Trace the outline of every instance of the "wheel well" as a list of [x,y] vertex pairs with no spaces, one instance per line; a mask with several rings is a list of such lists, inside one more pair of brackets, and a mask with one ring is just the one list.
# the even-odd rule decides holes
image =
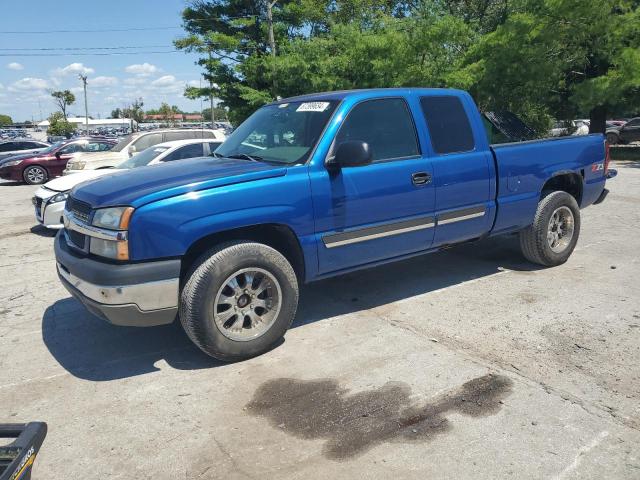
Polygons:
[[191,245],[182,259],[181,278],[185,275],[199,256],[212,247],[223,242],[238,240],[254,241],[270,246],[285,256],[292,266],[300,282],[304,280],[304,257],[302,249],[294,232],[287,226],[279,224],[259,224],[215,233],[201,238]]
[[554,191],[565,191],[574,197],[579,205],[581,204],[583,185],[582,177],[575,173],[559,174],[551,178],[545,183],[542,189],[541,198]]

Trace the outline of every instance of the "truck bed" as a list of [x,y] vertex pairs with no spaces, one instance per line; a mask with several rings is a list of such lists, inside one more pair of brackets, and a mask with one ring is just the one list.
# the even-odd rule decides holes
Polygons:
[[[600,196],[604,186],[606,177],[604,172],[605,152],[605,137],[599,133],[583,136],[573,136],[491,145],[497,174],[497,214],[492,233],[497,234],[522,228],[532,223],[545,181],[555,176],[569,173],[580,177],[584,188],[579,202],[581,209],[591,204]],[[598,165],[604,166],[598,169]]]

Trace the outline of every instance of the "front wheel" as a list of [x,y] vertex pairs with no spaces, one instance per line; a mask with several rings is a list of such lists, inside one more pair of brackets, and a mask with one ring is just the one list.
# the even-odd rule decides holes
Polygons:
[[48,174],[47,170],[43,167],[38,165],[33,165],[26,168],[23,172],[23,178],[26,183],[30,185],[36,185],[45,183],[48,179]]
[[556,266],[566,262],[573,251],[578,240],[580,229],[580,210],[575,198],[566,192],[562,191],[556,191],[547,195],[539,202],[533,224],[520,232],[520,246],[524,256],[530,261],[545,266]]
[[252,357],[268,351],[280,340],[293,321],[298,304],[298,286],[295,272],[285,257],[273,248],[263,244],[251,242],[232,242],[214,248],[200,257],[187,275],[181,294],[179,316],[184,329],[191,340],[208,355],[223,361],[236,361]]

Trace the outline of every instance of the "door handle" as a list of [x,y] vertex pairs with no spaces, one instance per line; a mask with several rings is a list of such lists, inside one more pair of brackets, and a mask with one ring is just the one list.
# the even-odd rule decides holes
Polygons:
[[416,172],[411,175],[413,185],[424,185],[430,183],[432,178],[431,174],[424,172]]

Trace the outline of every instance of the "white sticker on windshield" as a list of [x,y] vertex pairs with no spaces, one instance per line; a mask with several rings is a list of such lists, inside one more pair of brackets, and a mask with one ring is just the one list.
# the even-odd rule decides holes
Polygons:
[[303,112],[307,111],[314,112],[323,112],[329,106],[329,102],[305,102],[300,105],[296,110],[296,112]]

